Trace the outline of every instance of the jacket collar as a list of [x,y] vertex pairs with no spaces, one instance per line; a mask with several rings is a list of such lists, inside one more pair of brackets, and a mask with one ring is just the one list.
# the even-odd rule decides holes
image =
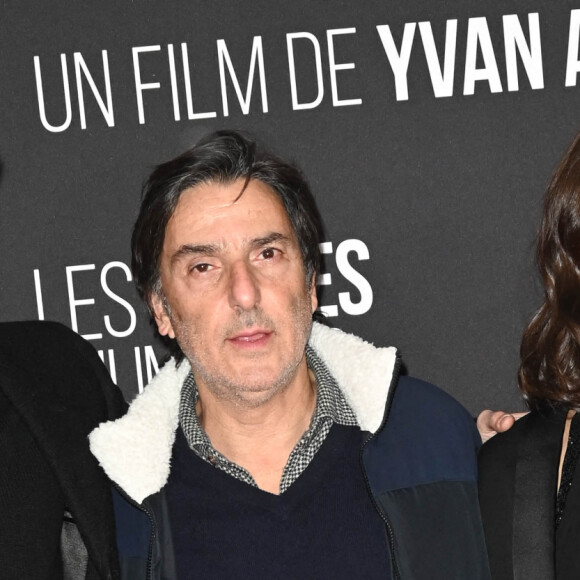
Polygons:
[[[171,454],[177,428],[181,386],[190,369],[189,363],[185,359],[178,368],[172,359],[160,371],[142,393],[133,401],[126,415],[117,420],[103,423],[89,435],[90,448],[111,480],[121,487],[132,499],[140,503],[148,496],[159,491],[166,483],[169,475]],[[396,359],[396,348],[378,348],[358,337],[314,322],[309,342],[334,377],[357,418],[360,428],[365,431],[374,432],[381,426]]]

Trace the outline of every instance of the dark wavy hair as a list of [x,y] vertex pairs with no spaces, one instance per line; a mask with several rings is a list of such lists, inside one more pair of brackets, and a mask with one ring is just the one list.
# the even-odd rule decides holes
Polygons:
[[540,228],[538,236],[536,259],[544,286],[544,301],[524,332],[520,349],[521,363],[518,375],[519,386],[530,408],[538,410],[559,405],[580,410],[580,133],[578,133],[556,170],[546,191]]
[[[246,180],[238,197],[242,195],[250,180],[255,179],[269,186],[280,199],[286,211],[299,244],[306,273],[306,281],[309,286],[313,276],[319,272],[321,259],[319,245],[322,234],[322,221],[308,183],[298,169],[259,147],[256,142],[239,132],[223,130],[207,135],[194,146],[177,157],[156,167],[143,186],[140,211],[133,229],[131,242],[132,260],[131,264],[133,276],[139,294],[152,312],[151,298],[155,294],[162,296],[159,264],[167,225],[176,208],[181,195],[186,190],[205,183],[229,183],[242,179]],[[171,350],[178,360],[182,360],[183,354],[175,341],[171,341]]]

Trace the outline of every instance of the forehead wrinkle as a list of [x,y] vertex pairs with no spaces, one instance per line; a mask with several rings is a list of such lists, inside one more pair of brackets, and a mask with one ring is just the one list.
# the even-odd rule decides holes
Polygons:
[[[252,185],[259,190],[261,194],[267,194],[268,198],[273,198],[276,204],[282,208],[286,217],[288,217],[286,209],[276,192],[272,187],[258,179],[247,176],[223,183],[211,180],[207,182],[203,182],[191,188],[187,189],[183,192],[189,196],[194,195],[196,199],[192,200],[195,207],[200,203],[203,207],[202,214],[209,213],[212,219],[218,219],[224,216],[228,216],[224,212],[234,207],[239,207],[241,202],[245,200],[248,188]],[[236,187],[237,184],[240,187],[239,192],[234,191],[229,193],[228,200],[223,200],[223,195],[227,189]],[[180,201],[175,211],[179,210]]]
[[239,178],[235,180],[222,183],[218,181],[208,180],[192,188],[188,188],[186,191],[194,192],[204,186],[208,187],[215,186],[220,186],[227,187],[235,184],[240,181],[244,181],[241,185],[239,193],[233,195],[231,200],[218,204],[213,205],[208,209],[217,209],[228,208],[238,203],[246,191],[250,182],[256,181],[259,183],[263,183],[258,180],[251,179],[251,175]]

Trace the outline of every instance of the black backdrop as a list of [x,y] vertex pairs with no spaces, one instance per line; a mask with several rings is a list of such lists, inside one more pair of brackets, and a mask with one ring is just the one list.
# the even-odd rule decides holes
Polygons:
[[533,261],[533,245],[542,194],[551,172],[580,125],[580,88],[576,86],[579,64],[580,4],[548,1],[303,1],[169,1],[3,2],[0,23],[0,220],[0,315],[2,320],[47,318],[62,321],[92,341],[128,398],[136,394],[164,351],[132,286],[128,269],[130,230],[137,211],[141,183],[154,165],[174,156],[208,132],[222,127],[249,130],[282,156],[296,161],[308,176],[326,221],[325,263],[321,302],[336,325],[381,345],[394,344],[402,350],[409,373],[441,385],[474,412],[486,406],[514,409],[521,407],[515,380],[521,331],[541,298]]

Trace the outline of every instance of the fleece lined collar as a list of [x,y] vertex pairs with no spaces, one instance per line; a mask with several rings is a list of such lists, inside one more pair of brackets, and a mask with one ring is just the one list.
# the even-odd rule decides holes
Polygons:
[[[140,503],[148,496],[159,491],[166,483],[169,475],[171,454],[178,423],[181,386],[191,368],[186,358],[178,368],[172,359],[160,371],[130,406],[127,414],[119,419],[100,424],[89,436],[91,450],[110,479],[118,485],[134,500]],[[355,414],[361,430],[374,432],[380,427],[396,360],[396,348],[378,348],[356,336],[314,322],[309,342],[334,377]]]

